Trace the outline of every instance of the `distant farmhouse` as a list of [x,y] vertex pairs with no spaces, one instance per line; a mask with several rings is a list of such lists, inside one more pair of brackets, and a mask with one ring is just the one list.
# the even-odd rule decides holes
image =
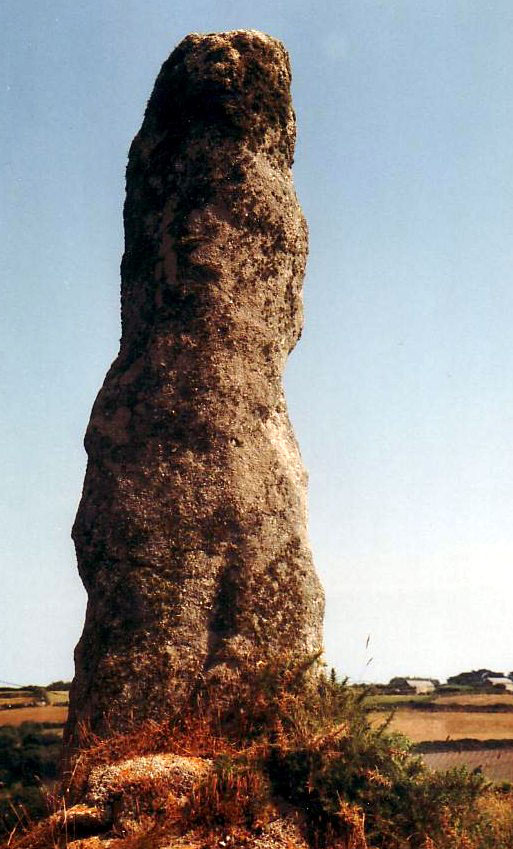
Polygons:
[[411,678],[395,677],[389,681],[387,688],[388,692],[399,694],[417,695],[421,695],[433,693],[440,683],[437,679],[424,679],[415,677]]
[[446,684],[441,685],[439,680],[432,678],[421,678],[417,676],[407,677],[392,677],[387,685],[379,685],[382,692],[397,695],[424,695],[457,692],[461,687],[489,692],[494,690],[513,694],[513,672],[506,674],[482,668],[477,670],[463,672],[448,678]]
[[502,676],[497,677],[488,677],[484,680],[486,684],[491,685],[495,687],[499,687],[507,692],[513,692],[513,681],[509,678]]
[[481,669],[463,673],[450,677],[447,680],[448,685],[478,687],[496,687],[504,690],[508,692],[513,692],[513,681],[511,677],[507,677],[501,672],[496,672],[486,669]]

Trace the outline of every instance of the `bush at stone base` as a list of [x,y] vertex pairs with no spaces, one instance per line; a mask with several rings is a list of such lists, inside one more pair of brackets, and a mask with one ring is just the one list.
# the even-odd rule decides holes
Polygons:
[[[118,830],[95,811],[103,832],[89,832],[97,847],[108,846],[114,835],[116,849],[161,849],[173,840],[187,840],[189,846],[217,847],[229,835],[235,846],[259,847],[259,835],[268,834],[272,823],[290,822],[290,811],[295,811],[295,822],[312,847],[339,847],[339,849],[510,849],[513,846],[513,814],[511,793],[493,789],[482,777],[462,770],[431,774],[410,750],[410,742],[397,735],[389,735],[386,720],[381,727],[371,727],[365,707],[365,691],[312,675],[310,663],[297,664],[289,659],[278,670],[262,667],[243,696],[238,711],[228,717],[199,704],[194,715],[171,718],[168,724],[149,724],[131,734],[99,742],[82,755],[75,774],[77,798],[91,793],[91,775],[103,779],[113,772],[127,780],[127,799],[134,793],[134,769],[138,757],[146,752],[173,752],[183,758],[202,760],[206,767],[178,801],[165,775],[145,783],[147,798],[138,818],[136,805],[125,806],[130,815],[118,821]],[[13,849],[47,849],[47,843],[37,843],[33,835],[10,842]],[[123,783],[115,785],[116,799],[124,794]],[[277,842],[265,845],[280,848],[284,844]],[[292,845],[304,845],[297,836]],[[287,820],[282,805],[288,804]],[[54,846],[65,845],[60,837]]]

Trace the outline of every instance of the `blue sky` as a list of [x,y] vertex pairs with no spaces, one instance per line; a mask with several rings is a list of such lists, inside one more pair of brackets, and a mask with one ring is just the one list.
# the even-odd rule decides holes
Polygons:
[[82,628],[85,601],[69,536],[86,466],[82,440],[94,397],[117,350],[119,334],[119,263],[123,249],[122,210],[126,156],[161,63],[187,32],[255,27],[282,39],[291,55],[298,126],[295,182],[310,228],[310,256],[305,287],[306,324],[303,338],[290,360],[285,381],[290,410],[310,477],[310,532],[316,563],[327,593],[326,660],[353,679],[384,680],[397,674],[446,676],[473,666],[512,670],[510,594],[513,553],[513,364],[511,330],[513,307],[513,5],[507,0],[359,0],[275,1],[261,0],[144,0],[4,0],[1,16],[1,88],[5,117],[0,131],[3,270],[0,298],[0,580],[0,680],[43,682],[72,675],[72,650]]

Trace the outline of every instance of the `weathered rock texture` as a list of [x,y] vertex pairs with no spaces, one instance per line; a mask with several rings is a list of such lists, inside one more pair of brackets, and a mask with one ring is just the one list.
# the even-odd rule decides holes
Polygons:
[[[230,792],[230,786],[211,759],[162,753],[156,755],[135,757],[93,767],[82,790],[82,801],[76,804],[62,804],[54,814],[34,825],[12,845],[19,849],[55,849],[60,846],[70,849],[115,849],[141,847],[156,849],[217,849],[221,846],[244,847],[248,849],[309,849],[307,819],[304,812],[278,798],[251,795],[240,786],[238,793]],[[265,788],[265,779],[260,784],[253,772],[254,789]],[[232,777],[241,766],[234,760]],[[219,815],[215,813],[215,804],[219,805]],[[2,843],[3,849],[10,845]]]
[[76,651],[76,675],[72,690],[68,738],[81,720],[102,736],[145,718],[160,718],[187,701],[205,681],[232,691],[243,671],[288,652],[311,653],[321,648],[323,598],[307,542],[305,501],[306,479],[284,401],[281,378],[286,359],[303,327],[301,293],[308,233],[291,181],[295,128],[288,57],[281,43],[256,31],[236,31],[186,37],[161,68],[141,129],[130,148],[124,216],[126,244],[122,265],[122,345],[95,403],[85,440],[89,460],[83,494],[73,531],[79,571],[89,597],[85,629]]

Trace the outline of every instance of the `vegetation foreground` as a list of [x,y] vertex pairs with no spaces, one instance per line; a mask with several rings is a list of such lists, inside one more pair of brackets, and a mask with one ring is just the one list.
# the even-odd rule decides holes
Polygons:
[[[3,846],[12,849],[55,849],[59,847],[128,849],[169,849],[173,847],[304,846],[352,849],[509,849],[513,846],[513,797],[509,787],[494,787],[479,773],[460,768],[441,773],[430,772],[411,750],[411,742],[390,730],[387,716],[380,725],[372,724],[364,704],[365,693],[323,676],[313,687],[310,665],[289,662],[279,670],[263,669],[248,689],[237,712],[229,714],[203,706],[190,717],[175,717],[164,725],[148,724],[132,734],[119,735],[107,741],[87,740],[79,757],[64,800],[54,800],[54,815],[37,823],[24,822],[18,808],[16,823],[6,820]],[[99,814],[72,804],[86,797],[92,774],[115,764],[125,783],[123,792],[116,785],[116,801]],[[136,780],[136,764],[158,753],[184,763],[195,779],[172,788],[164,772]],[[304,843],[269,827],[292,816]],[[138,797],[128,817],[119,796],[128,789]],[[80,808],[81,821],[70,813]]]

